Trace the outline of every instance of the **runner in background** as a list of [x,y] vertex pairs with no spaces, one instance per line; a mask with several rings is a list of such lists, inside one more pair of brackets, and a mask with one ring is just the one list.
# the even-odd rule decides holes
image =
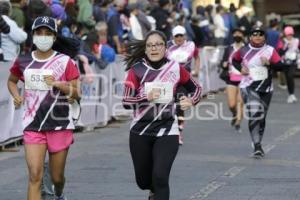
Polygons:
[[[25,149],[25,158],[27,163],[29,174],[27,200],[41,200],[41,183],[43,175],[43,167],[47,149],[49,153],[49,162],[51,179],[55,187],[55,200],[65,200],[63,192],[65,181],[64,172],[68,150],[73,141],[73,133],[74,125],[70,109],[70,104],[67,99],[79,99],[79,89],[80,87],[78,82],[79,72],[75,63],[69,56],[57,52],[52,49],[53,44],[56,39],[57,30],[57,26],[53,18],[44,16],[36,18],[32,26],[33,36],[33,43],[37,48],[29,54],[19,57],[10,69],[11,73],[8,80],[8,88],[14,99],[15,108],[19,108],[23,103],[25,108],[23,119],[24,134],[23,138]],[[19,79],[25,83],[25,93],[23,97],[19,94],[17,86]]]
[[125,60],[127,64],[128,73],[125,84],[123,103],[125,108],[134,110],[134,116],[131,124],[130,133],[130,150],[134,166],[137,185],[143,190],[150,190],[149,200],[169,200],[170,195],[169,182],[169,177],[172,165],[177,153],[179,145],[178,140],[179,133],[177,117],[175,114],[176,106],[174,99],[176,95],[178,85],[182,85],[187,91],[187,96],[184,95],[180,97],[179,104],[182,110],[186,110],[200,101],[201,88],[191,77],[190,73],[176,62],[168,60],[165,56],[167,45],[167,39],[163,32],[156,31],[150,31],[143,41],[134,41],[128,46],[129,52]]
[[[169,41],[167,45],[167,47],[168,47],[166,56],[170,60],[176,61],[190,73],[191,73],[193,58],[194,60],[194,68],[198,68],[200,65],[199,49],[196,47],[193,41],[188,41],[187,38],[186,34],[186,30],[183,26],[177,25],[179,26],[174,27],[172,31],[173,40]],[[185,122],[184,115],[184,111],[179,107],[181,106],[177,106],[177,111],[176,111],[178,119],[179,129],[180,134],[179,139],[179,144],[182,145],[183,143],[183,138],[184,120]],[[180,99],[181,96],[185,96],[188,92],[187,91],[183,86],[179,86],[177,92],[177,99]]]
[[240,84],[241,92],[247,113],[248,113],[247,117],[249,121],[249,129],[254,149],[253,154],[254,157],[264,157],[264,152],[262,146],[262,141],[265,130],[266,122],[266,117],[273,93],[272,74],[272,69],[282,69],[284,66],[279,55],[274,48],[266,44],[265,31],[260,27],[254,27],[250,33],[250,38],[249,36],[250,43],[237,51],[233,56],[232,62],[235,68],[241,71],[242,75],[241,83]]
[[284,37],[279,45],[278,50],[279,48],[279,53],[282,57],[282,61],[288,66],[285,71],[285,75],[287,84],[288,93],[289,95],[287,99],[287,103],[293,103],[297,102],[297,99],[294,93],[295,87],[295,83],[294,79],[295,73],[297,66],[298,52],[299,54],[300,44],[299,39],[294,37],[294,30],[292,26],[286,26],[284,29]]
[[227,47],[225,50],[223,57],[222,62],[221,62],[223,70],[228,70],[228,75],[225,80],[227,85],[226,90],[228,105],[230,110],[232,114],[232,117],[231,126],[233,126],[237,132],[241,132],[240,124],[243,117],[243,103],[240,92],[239,85],[242,78],[241,72],[235,68],[232,64],[232,57],[237,50],[244,46],[244,34],[243,30],[239,29],[234,29],[232,32],[234,43]]
[[[279,29],[280,28],[278,19],[277,18],[273,18],[275,19],[270,20],[269,24],[270,26],[266,31],[266,43],[271,46],[274,47],[280,54],[280,51],[278,51],[279,46],[282,35]],[[287,89],[285,77],[285,73],[280,71],[275,74],[277,74],[278,82],[278,87],[285,90],[286,89]]]

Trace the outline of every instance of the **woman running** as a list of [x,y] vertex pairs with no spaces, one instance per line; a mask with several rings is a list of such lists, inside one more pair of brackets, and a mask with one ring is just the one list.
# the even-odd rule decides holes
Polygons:
[[[187,41],[186,34],[186,30],[183,26],[177,25],[177,26],[173,28],[172,32],[173,40],[169,41],[167,45],[168,48],[167,53],[167,57],[169,60],[173,60],[177,62],[189,72],[191,72],[193,58],[194,60],[194,68],[198,69],[200,67],[200,63],[199,50],[195,45],[193,41]],[[178,105],[176,113],[177,111],[177,113],[179,129],[180,134],[179,137],[179,144],[182,145],[183,143],[183,135],[182,135],[184,127],[184,112]],[[177,89],[177,99],[178,99],[182,96],[186,95],[187,91],[183,86],[179,86]]]
[[175,113],[176,107],[174,100],[176,93],[177,86],[181,85],[186,88],[190,97],[186,96],[180,97],[179,104],[183,110],[186,110],[200,101],[201,87],[191,78],[190,73],[176,62],[166,58],[167,39],[163,33],[158,31],[150,31],[143,41],[133,41],[129,46],[129,53],[125,60],[128,67],[128,73],[126,81],[123,102],[125,108],[134,110],[134,116],[130,130],[130,150],[134,166],[137,185],[143,190],[150,190],[149,199],[162,200],[168,200],[170,195],[169,188],[169,175],[179,147],[178,138],[179,134],[177,117]]
[[272,76],[272,72],[271,68],[280,69],[284,66],[281,62],[281,58],[273,47],[266,45],[265,31],[260,27],[255,27],[250,34],[250,43],[237,51],[233,56],[233,60],[232,60],[234,67],[240,70],[243,76],[240,84],[241,92],[246,108],[248,114],[249,124],[248,124],[254,150],[253,155],[255,157],[264,157],[264,152],[261,144],[265,129],[267,113],[273,92]]
[[284,37],[282,41],[279,45],[279,53],[282,57],[283,62],[287,65],[287,67],[285,71],[285,75],[287,83],[287,87],[289,95],[287,99],[287,103],[293,103],[297,102],[297,99],[294,93],[295,87],[295,83],[294,79],[295,73],[297,66],[297,59],[300,47],[300,44],[299,39],[294,37],[294,30],[292,26],[286,26],[284,29]]
[[[73,135],[72,130],[74,126],[70,110],[70,105],[67,99],[79,99],[79,72],[76,65],[72,59],[64,54],[60,54],[52,49],[53,44],[56,39],[57,30],[57,26],[53,18],[44,16],[36,18],[32,26],[33,36],[33,44],[37,48],[28,55],[20,56],[15,62],[10,70],[11,73],[8,80],[8,88],[14,99],[15,108],[19,108],[23,103],[25,108],[23,119],[24,133],[23,139],[25,148],[25,158],[27,163],[29,174],[27,200],[41,200],[41,183],[43,175],[43,167],[47,149],[49,153],[49,162],[51,178],[55,188],[55,200],[65,200],[63,192],[65,181],[64,172],[68,150],[73,141]],[[17,86],[19,80],[23,81],[25,85],[25,90],[24,97],[20,95]]]
[[232,32],[234,43],[226,48],[223,57],[221,64],[222,63],[223,70],[228,70],[229,75],[226,79],[226,83],[227,85],[226,90],[228,105],[233,117],[232,118],[231,125],[234,126],[234,127],[237,132],[241,132],[241,130],[240,126],[243,115],[243,103],[240,92],[239,85],[242,78],[241,72],[235,68],[232,64],[232,57],[237,50],[244,46],[244,32],[240,29],[234,29]]

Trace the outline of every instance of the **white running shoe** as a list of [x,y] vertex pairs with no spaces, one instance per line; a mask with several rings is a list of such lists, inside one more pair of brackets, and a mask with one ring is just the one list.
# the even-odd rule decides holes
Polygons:
[[295,95],[293,94],[291,95],[289,95],[287,99],[287,103],[293,103],[298,101]]
[[287,89],[287,85],[278,84],[278,87],[283,90],[286,90]]
[[293,97],[294,102],[297,102],[298,100],[294,94]]
[[154,193],[150,191],[149,194],[148,200],[154,200]]
[[67,200],[67,198],[63,195],[62,195],[59,197],[55,196],[54,200]]

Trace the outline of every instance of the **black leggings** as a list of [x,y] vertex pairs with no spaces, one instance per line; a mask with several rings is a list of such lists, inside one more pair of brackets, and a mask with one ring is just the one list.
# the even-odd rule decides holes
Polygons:
[[266,118],[269,106],[272,96],[272,92],[267,93],[254,91],[250,88],[243,88],[242,87],[241,92],[246,108],[247,112],[247,116],[249,124],[248,123],[250,134],[253,144],[260,143],[261,143],[264,134],[266,123]]
[[134,166],[137,185],[143,190],[151,190],[154,194],[154,200],[169,200],[170,193],[169,188],[169,177],[172,165],[175,158],[177,154],[179,145],[178,142],[178,135],[166,136],[159,137],[147,136],[141,136],[136,134],[130,133],[130,150]]
[[289,95],[294,94],[295,86],[295,84],[294,77],[297,66],[293,64],[294,65],[291,65],[284,70],[286,71],[284,71],[287,83],[287,86]]

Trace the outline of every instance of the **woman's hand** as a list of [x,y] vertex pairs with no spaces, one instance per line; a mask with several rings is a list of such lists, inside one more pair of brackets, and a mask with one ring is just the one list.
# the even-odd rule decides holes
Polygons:
[[56,81],[55,80],[54,76],[50,75],[45,75],[44,78],[44,80],[48,86],[55,86]]
[[147,97],[148,101],[152,101],[158,99],[160,97],[161,93],[161,89],[159,88],[153,88],[147,95]]
[[192,99],[185,96],[181,96],[179,100],[180,108],[185,111],[186,110],[193,106],[192,101]]
[[223,61],[223,68],[228,68],[229,64],[229,63],[225,61],[224,63]]
[[260,60],[261,58],[262,65],[266,66],[270,65],[270,64],[269,60],[265,57],[261,57]]
[[14,99],[14,105],[16,109],[20,107],[22,105],[24,100],[22,96],[15,96]]
[[67,99],[69,104],[73,104],[75,101],[75,99],[71,97],[67,97],[69,98]]
[[241,69],[241,74],[244,75],[248,75],[249,73],[249,69],[248,68],[243,66]]

